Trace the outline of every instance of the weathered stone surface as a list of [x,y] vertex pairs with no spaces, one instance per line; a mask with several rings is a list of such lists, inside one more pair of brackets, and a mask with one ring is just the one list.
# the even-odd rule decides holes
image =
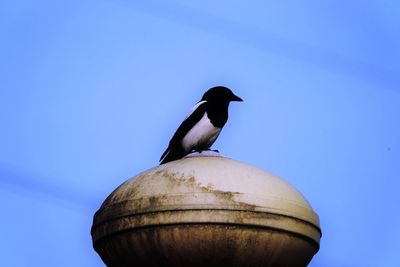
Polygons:
[[92,230],[93,246],[108,266],[216,266],[220,267],[227,266],[306,266],[313,256],[318,251],[321,234],[318,217],[301,194],[284,180],[252,166],[227,158],[215,157],[189,157],[153,168],[138,175],[122,184],[108,197],[95,215]]

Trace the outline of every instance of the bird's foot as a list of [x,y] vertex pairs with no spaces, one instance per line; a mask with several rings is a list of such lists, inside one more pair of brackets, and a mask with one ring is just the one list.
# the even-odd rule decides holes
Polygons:
[[205,148],[207,149],[195,149],[191,152],[196,152],[201,154],[203,151],[211,151],[219,153],[219,151],[217,150],[213,150],[209,148]]

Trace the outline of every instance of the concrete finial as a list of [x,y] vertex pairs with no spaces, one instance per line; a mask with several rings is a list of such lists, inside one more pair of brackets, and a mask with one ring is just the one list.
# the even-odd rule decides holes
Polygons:
[[93,244],[95,249],[108,266],[169,266],[173,267],[208,266],[241,266],[306,266],[318,250],[321,234],[318,217],[303,196],[292,186],[282,179],[252,166],[214,154],[213,156],[189,157],[162,165],[146,171],[127,181],[120,186],[108,197],[95,215],[92,230]]

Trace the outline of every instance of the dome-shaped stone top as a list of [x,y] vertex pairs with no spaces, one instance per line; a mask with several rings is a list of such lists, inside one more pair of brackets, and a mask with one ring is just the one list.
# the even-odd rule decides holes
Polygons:
[[[158,166],[146,171],[127,181],[117,188],[104,202],[95,216],[92,231],[94,246],[102,240],[115,234],[144,229],[175,225],[222,225],[236,227],[264,229],[302,239],[310,249],[307,263],[311,259],[312,255],[318,251],[321,234],[318,217],[313,211],[306,199],[292,186],[282,179],[253,166],[220,156],[207,156],[205,157],[189,157]],[[110,256],[102,256],[103,260]],[[178,264],[169,266],[182,266]],[[223,234],[228,235],[233,231]],[[111,263],[109,258],[106,262]]]

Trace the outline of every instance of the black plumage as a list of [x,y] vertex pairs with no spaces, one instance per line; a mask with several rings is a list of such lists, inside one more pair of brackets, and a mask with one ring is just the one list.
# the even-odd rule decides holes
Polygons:
[[226,122],[228,118],[228,109],[230,101],[242,101],[242,99],[234,94],[233,94],[231,90],[222,86],[218,86],[210,89],[204,94],[202,98],[195,106],[192,112],[182,123],[178,128],[169,143],[168,147],[162,155],[160,159],[160,164],[179,159],[192,151],[200,151],[209,149],[215,141]]

